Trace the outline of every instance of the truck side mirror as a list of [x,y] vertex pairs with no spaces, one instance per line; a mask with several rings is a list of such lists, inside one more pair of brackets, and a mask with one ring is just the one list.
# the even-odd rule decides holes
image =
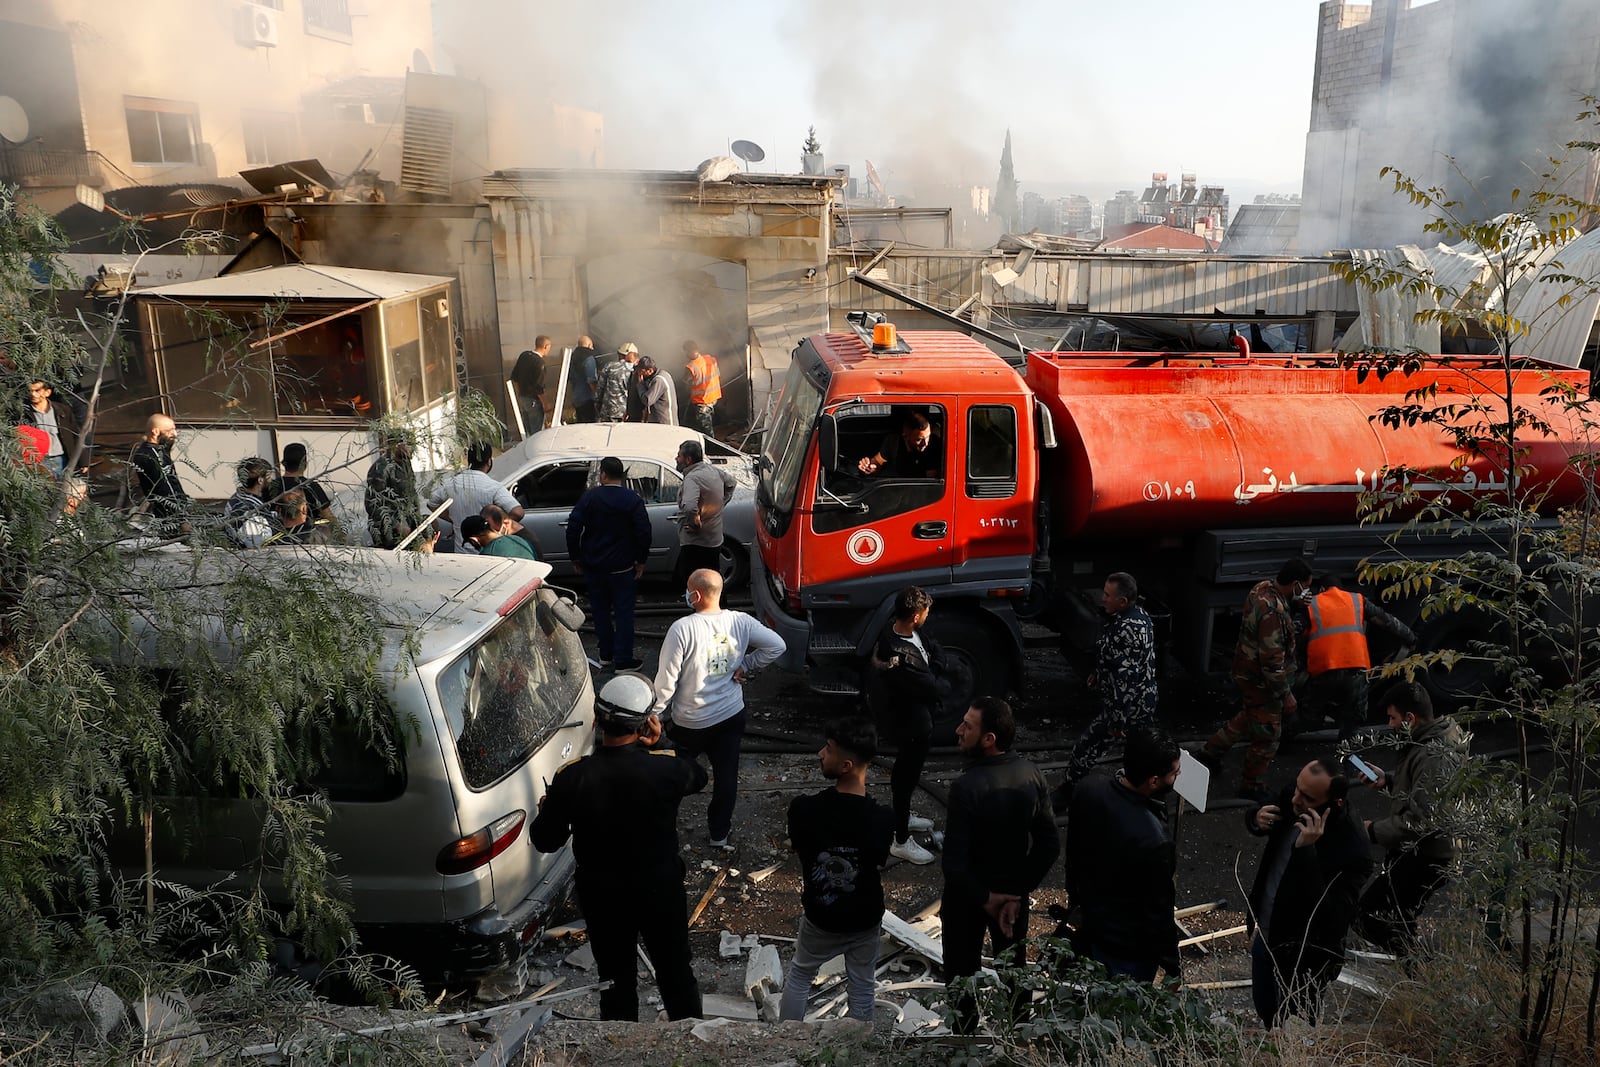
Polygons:
[[838,443],[838,430],[836,417],[831,414],[824,414],[819,417],[819,446],[819,467],[824,470],[837,470],[839,465]]

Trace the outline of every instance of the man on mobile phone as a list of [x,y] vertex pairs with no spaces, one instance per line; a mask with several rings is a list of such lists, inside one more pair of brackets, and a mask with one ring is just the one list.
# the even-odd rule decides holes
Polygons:
[[1383,869],[1361,899],[1358,929],[1369,941],[1399,955],[1416,939],[1417,917],[1430,896],[1445,883],[1457,853],[1456,838],[1441,826],[1436,807],[1447,781],[1466,759],[1470,738],[1453,719],[1435,717],[1430,696],[1419,683],[1409,682],[1395,686],[1383,698],[1390,726],[1405,740],[1392,775],[1375,766],[1374,787],[1391,796],[1390,815],[1364,823],[1369,842],[1386,847]]
[[1348,783],[1332,761],[1314,760],[1302,767],[1293,786],[1282,791],[1275,802],[1250,809],[1245,819],[1249,832],[1268,839],[1250,895],[1252,996],[1264,1025],[1274,1029],[1293,1013],[1315,1024],[1322,992],[1342,971],[1344,936],[1358,908],[1359,894],[1372,869],[1372,860],[1361,830],[1347,810]]

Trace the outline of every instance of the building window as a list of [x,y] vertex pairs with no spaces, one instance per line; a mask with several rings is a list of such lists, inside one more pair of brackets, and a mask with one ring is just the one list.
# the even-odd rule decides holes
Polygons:
[[124,99],[132,162],[138,164],[184,164],[197,162],[198,128],[197,105],[188,102],[129,97]]
[[346,41],[352,39],[352,22],[348,7],[348,0],[303,0],[305,30],[308,34]]
[[274,112],[246,111],[241,118],[247,164],[263,165],[286,161],[295,158],[295,120],[293,114]]

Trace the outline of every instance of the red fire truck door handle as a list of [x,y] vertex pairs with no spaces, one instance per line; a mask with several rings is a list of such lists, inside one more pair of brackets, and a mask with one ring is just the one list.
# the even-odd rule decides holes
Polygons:
[[936,540],[944,539],[949,531],[946,521],[926,521],[917,524],[913,527],[912,534],[915,539]]

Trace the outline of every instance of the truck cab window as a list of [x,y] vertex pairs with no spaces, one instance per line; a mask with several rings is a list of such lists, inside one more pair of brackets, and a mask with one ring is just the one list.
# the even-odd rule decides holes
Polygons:
[[976,499],[1001,499],[1014,495],[1017,485],[1017,429],[1015,409],[1008,405],[979,405],[971,408],[968,414],[966,496]]
[[865,405],[838,416],[838,463],[833,469],[820,469],[817,496],[814,503],[813,528],[820,533],[844,530],[930,505],[944,497],[947,481],[944,409],[931,405]]

